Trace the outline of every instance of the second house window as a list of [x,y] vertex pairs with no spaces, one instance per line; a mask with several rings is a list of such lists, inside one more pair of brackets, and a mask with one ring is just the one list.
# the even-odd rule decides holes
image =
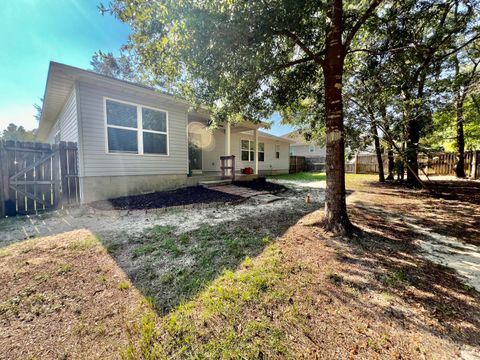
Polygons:
[[[241,157],[242,161],[254,161],[255,142],[252,140],[241,140]],[[260,161],[264,161],[264,143],[259,141],[258,146],[258,160]]]
[[168,116],[167,112],[161,110],[128,103],[105,99],[107,140],[107,149],[108,153],[124,153],[139,154],[168,155]]

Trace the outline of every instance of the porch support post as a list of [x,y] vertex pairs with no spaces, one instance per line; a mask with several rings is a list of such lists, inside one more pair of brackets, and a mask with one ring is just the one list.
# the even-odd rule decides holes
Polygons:
[[254,174],[257,175],[259,170],[258,167],[259,164],[258,159],[258,129],[255,129],[254,132],[255,141],[254,159]]
[[230,156],[231,154],[231,126],[229,122],[228,121],[225,125],[225,154],[226,156]]

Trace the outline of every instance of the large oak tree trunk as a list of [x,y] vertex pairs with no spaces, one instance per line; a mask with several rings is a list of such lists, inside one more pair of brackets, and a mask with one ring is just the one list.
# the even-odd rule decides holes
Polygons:
[[324,78],[326,121],[326,183],[327,181],[325,204],[325,227],[329,230],[342,234],[350,233],[352,226],[348,218],[346,204],[344,160],[344,133],[342,87],[344,56],[342,41],[343,4],[341,0],[332,0],[329,17],[331,21],[331,27],[326,37],[326,51],[324,63]]
[[375,149],[378,165],[379,182],[385,182],[384,171],[382,154],[380,146],[380,141],[378,133],[377,126],[374,124],[372,124],[372,132],[374,139],[374,143]]
[[456,167],[456,176],[459,178],[465,178],[465,148],[464,131],[463,122],[464,124],[463,105],[463,101],[459,100],[456,103],[456,115],[457,119],[456,123],[457,137],[456,136],[457,141],[457,145],[458,161]]

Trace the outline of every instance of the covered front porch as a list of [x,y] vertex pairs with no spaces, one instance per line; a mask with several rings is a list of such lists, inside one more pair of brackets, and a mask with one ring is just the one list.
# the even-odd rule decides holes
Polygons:
[[[248,178],[240,170],[246,167],[252,167],[254,176],[258,178],[259,170],[259,129],[263,124],[255,124],[251,122],[243,122],[232,125],[228,123],[223,124],[214,129],[209,128],[209,118],[198,114],[192,115],[191,113],[188,117],[188,156],[189,172],[193,177],[216,178],[222,175],[222,166],[221,157],[230,156],[235,156],[236,158],[234,170],[236,178],[243,177]],[[247,146],[245,143],[241,144],[241,137],[248,137],[248,148],[241,148]],[[246,152],[248,159],[244,162]]]

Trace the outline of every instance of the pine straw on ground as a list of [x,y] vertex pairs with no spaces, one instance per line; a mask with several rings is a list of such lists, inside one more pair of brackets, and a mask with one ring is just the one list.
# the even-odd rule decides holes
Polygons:
[[93,234],[86,230],[77,230],[50,237],[34,239],[0,248],[0,359],[116,359],[121,348],[127,346],[127,338],[125,330],[129,324],[138,321],[145,308],[141,306],[142,297],[130,282],[124,273],[109,256]]
[[[49,299],[67,299],[52,301],[48,311],[35,313],[39,302],[31,295],[24,295],[17,309],[0,310],[1,325],[8,336],[0,335],[0,346],[13,358],[42,353],[38,358],[55,358],[67,353],[73,358],[102,358],[105,353],[118,358],[118,350],[127,359],[199,358],[250,359],[278,358],[283,359],[472,359],[480,355],[480,294],[462,283],[451,270],[434,264],[419,257],[414,241],[419,235],[395,216],[402,215],[413,217],[425,225],[445,235],[457,236],[459,229],[454,223],[463,221],[467,241],[473,241],[479,225],[479,216],[471,216],[466,223],[464,215],[480,211],[476,204],[436,198],[427,193],[393,186],[350,182],[349,215],[360,231],[351,239],[336,238],[317,227],[323,212],[317,211],[303,217],[276,241],[269,241],[259,255],[247,258],[235,269],[226,270],[187,301],[161,316],[152,304],[137,321],[140,297],[134,289],[122,290],[119,282],[126,278],[101,248],[89,246],[91,240],[68,246],[61,236],[62,245],[50,246],[47,240],[34,240],[42,245],[40,250],[21,243],[0,250],[0,298],[3,304],[17,304],[16,293],[28,288],[19,284],[30,284]],[[94,277],[98,262],[105,265],[110,285],[102,285],[102,270]],[[90,330],[73,332],[74,324],[86,324]],[[37,274],[48,274],[45,284],[34,279]],[[35,267],[47,266],[48,260],[53,262],[46,271]],[[97,331],[94,324],[104,324],[104,328]],[[57,313],[54,304],[63,305]],[[82,305],[76,314],[78,299]],[[70,271],[64,264],[74,265]]]
[[[354,183],[349,186],[353,193],[349,199],[352,219],[360,230],[353,239],[336,238],[322,231],[317,225],[322,216],[321,210],[306,216],[288,230],[280,240],[268,247],[255,260],[247,259],[236,272],[227,271],[194,299],[182,305],[163,318],[145,317],[143,324],[150,323],[149,330],[155,325],[155,331],[147,332],[138,327],[131,331],[132,340],[128,350],[129,358],[138,359],[147,354],[153,358],[292,358],[353,359],[472,359],[480,356],[480,297],[477,291],[465,285],[448,269],[422,259],[417,254],[413,240],[418,236],[400,222],[391,222],[384,213],[400,211],[405,214],[426,218],[434,206],[439,212],[446,205],[451,212],[458,211],[457,220],[463,219],[463,209],[433,198],[420,192],[405,189],[399,194],[397,188],[389,186],[374,187],[370,184]],[[451,214],[448,222],[456,215]]]

